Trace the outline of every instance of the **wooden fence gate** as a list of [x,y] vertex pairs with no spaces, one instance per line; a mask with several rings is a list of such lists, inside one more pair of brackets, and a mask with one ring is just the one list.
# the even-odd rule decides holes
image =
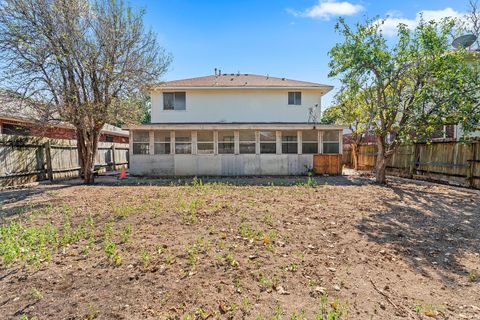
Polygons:
[[323,174],[338,175],[342,173],[342,154],[317,154],[313,156],[314,170],[315,174]]

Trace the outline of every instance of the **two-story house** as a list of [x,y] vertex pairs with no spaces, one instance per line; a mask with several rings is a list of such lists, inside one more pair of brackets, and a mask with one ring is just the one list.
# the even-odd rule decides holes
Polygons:
[[313,167],[313,154],[340,154],[342,150],[342,127],[338,126],[318,124],[322,96],[331,90],[332,86],[309,82],[249,74],[221,74],[216,72],[216,75],[166,82],[148,88],[151,99],[151,124],[134,126],[130,126],[130,171],[131,175],[154,176],[197,176],[286,175],[294,175],[303,174]]

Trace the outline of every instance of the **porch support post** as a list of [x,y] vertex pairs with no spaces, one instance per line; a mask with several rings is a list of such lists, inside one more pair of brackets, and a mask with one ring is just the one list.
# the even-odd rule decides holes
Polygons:
[[282,154],[282,135],[281,131],[276,131],[276,153],[277,155]]
[[339,154],[343,154],[343,130],[341,130],[338,132],[339,136]]
[[218,131],[214,130],[216,131],[213,131],[213,132],[214,152],[215,155],[218,155]]
[[170,154],[175,154],[175,131],[171,131],[170,134],[170,139],[171,143]]
[[133,153],[133,142],[134,130],[129,130],[129,149],[128,151],[129,155],[129,159],[132,159]]
[[297,153],[301,155],[302,154],[303,154],[302,144],[303,138],[302,131],[298,130],[300,131],[297,131]]
[[191,153],[195,155],[197,154],[197,131],[191,131]]
[[235,131],[234,132],[234,154],[238,155],[240,150],[239,145],[239,131],[237,130]]
[[260,153],[260,133],[257,129],[255,132],[255,154],[259,155]]
[[323,154],[323,135],[324,131],[318,131],[318,152],[319,154]]
[[154,132],[155,131],[151,130],[149,132],[149,153],[150,155],[154,155]]

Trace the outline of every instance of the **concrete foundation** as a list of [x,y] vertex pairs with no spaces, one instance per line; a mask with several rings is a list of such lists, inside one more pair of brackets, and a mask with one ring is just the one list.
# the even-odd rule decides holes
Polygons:
[[283,154],[279,155],[275,154],[270,154],[210,155],[137,155],[131,154],[130,163],[130,175],[157,177],[158,176],[237,176],[260,175],[301,175],[313,167],[313,154]]

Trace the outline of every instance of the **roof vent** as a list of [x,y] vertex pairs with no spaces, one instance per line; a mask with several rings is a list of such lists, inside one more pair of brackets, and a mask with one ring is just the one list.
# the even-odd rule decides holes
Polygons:
[[233,81],[234,79],[235,78],[231,78],[230,81]]
[[246,76],[250,75],[246,73],[245,76]]
[[282,78],[282,81],[285,81],[285,78]]
[[231,73],[231,76],[234,76],[234,73]]

